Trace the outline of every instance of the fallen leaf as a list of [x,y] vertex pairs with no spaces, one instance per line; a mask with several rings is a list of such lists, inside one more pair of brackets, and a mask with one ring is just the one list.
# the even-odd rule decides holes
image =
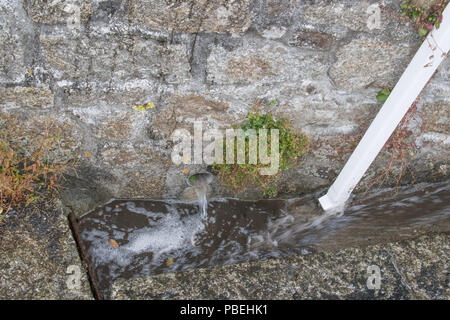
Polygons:
[[183,158],[183,163],[188,164],[190,161],[190,156],[189,155],[185,155]]
[[119,248],[119,244],[114,239],[110,239],[109,242],[110,244],[116,248]]
[[167,258],[166,264],[168,267],[172,265],[174,261],[174,258],[172,257],[168,259]]
[[89,158],[90,156],[91,158],[91,154],[89,152],[85,152],[85,157]]
[[183,172],[184,174],[188,174],[189,172],[189,170],[188,169],[184,169]]

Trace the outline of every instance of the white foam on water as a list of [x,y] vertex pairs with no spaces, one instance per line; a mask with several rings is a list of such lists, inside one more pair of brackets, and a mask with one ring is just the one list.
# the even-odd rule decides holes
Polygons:
[[205,227],[198,216],[191,216],[181,219],[176,212],[169,212],[166,216],[161,219],[155,227],[142,229],[135,233],[130,238],[130,242],[123,247],[137,254],[145,252],[153,252],[157,256],[163,253],[179,249],[187,245],[191,246],[191,238]]
[[124,267],[128,265],[132,261],[130,256],[127,251],[122,248],[115,248],[109,241],[109,233],[97,230],[92,230],[88,232],[83,232],[82,236],[84,240],[89,241],[93,244],[91,246],[89,249],[89,254],[91,258],[92,263],[95,265],[109,264],[114,263],[120,267]]
[[[122,206],[125,205],[126,209],[131,212],[144,215],[148,215],[149,213],[148,208],[136,206],[136,203],[132,201],[125,202],[127,203],[122,204]],[[155,218],[161,217],[165,215],[163,213],[153,212],[152,213],[152,217]],[[152,205],[153,206],[154,206],[153,202]]]
[[[110,236],[108,232],[101,231],[97,230],[83,231],[82,236],[83,240],[91,242],[89,250],[89,254],[94,265],[109,265],[111,275],[119,274],[121,269],[125,268],[132,263],[135,256],[143,253],[153,253],[152,261],[158,260],[163,253],[174,252],[184,248],[188,248],[192,247],[192,239],[196,234],[204,229],[204,225],[200,216],[196,215],[186,216],[181,218],[179,213],[175,207],[168,204],[167,206],[168,214],[156,213],[150,215],[161,217],[156,224],[127,233],[113,229],[114,240],[121,242],[126,235],[129,242],[116,248],[110,242]],[[150,212],[146,212],[147,217]]]

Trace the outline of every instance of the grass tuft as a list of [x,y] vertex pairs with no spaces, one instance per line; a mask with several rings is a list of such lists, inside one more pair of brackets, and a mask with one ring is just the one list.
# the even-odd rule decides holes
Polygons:
[[[255,186],[259,188],[265,197],[272,198],[278,194],[277,187],[277,183],[281,172],[297,165],[299,158],[308,152],[310,143],[308,136],[293,129],[288,119],[275,117],[272,113],[268,112],[264,113],[259,110],[249,112],[247,119],[235,127],[244,130],[254,129],[257,134],[257,141],[259,141],[258,129],[279,129],[279,169],[277,174],[273,175],[260,175],[260,169],[269,166],[261,163],[258,155],[258,160],[257,164],[249,164],[249,138],[246,136],[245,153],[246,159],[245,164],[237,164],[237,146],[236,139],[234,139],[235,160],[233,165],[225,163],[225,154],[223,164],[213,164],[213,169],[218,176],[222,184],[233,190],[236,193],[244,190],[250,186]],[[268,131],[267,140],[268,150],[271,150],[270,142],[272,137]],[[226,142],[224,142],[224,153],[226,149]],[[259,145],[256,149],[259,150]]]

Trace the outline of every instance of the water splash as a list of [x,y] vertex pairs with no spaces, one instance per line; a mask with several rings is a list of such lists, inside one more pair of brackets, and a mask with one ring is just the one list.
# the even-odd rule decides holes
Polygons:
[[198,190],[196,189],[197,194],[201,213],[202,219],[207,219],[207,205],[208,205],[207,201],[206,192],[205,192],[202,190]]

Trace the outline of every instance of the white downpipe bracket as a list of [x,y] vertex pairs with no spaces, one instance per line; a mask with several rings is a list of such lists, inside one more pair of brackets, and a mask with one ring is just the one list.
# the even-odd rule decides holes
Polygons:
[[343,207],[353,190],[387,141],[412,104],[417,98],[440,64],[445,58],[450,48],[450,5],[443,11],[443,19],[439,29],[434,28],[429,34],[402,75],[400,79],[347,162],[337,178],[324,196],[319,199],[322,208],[326,211]]

